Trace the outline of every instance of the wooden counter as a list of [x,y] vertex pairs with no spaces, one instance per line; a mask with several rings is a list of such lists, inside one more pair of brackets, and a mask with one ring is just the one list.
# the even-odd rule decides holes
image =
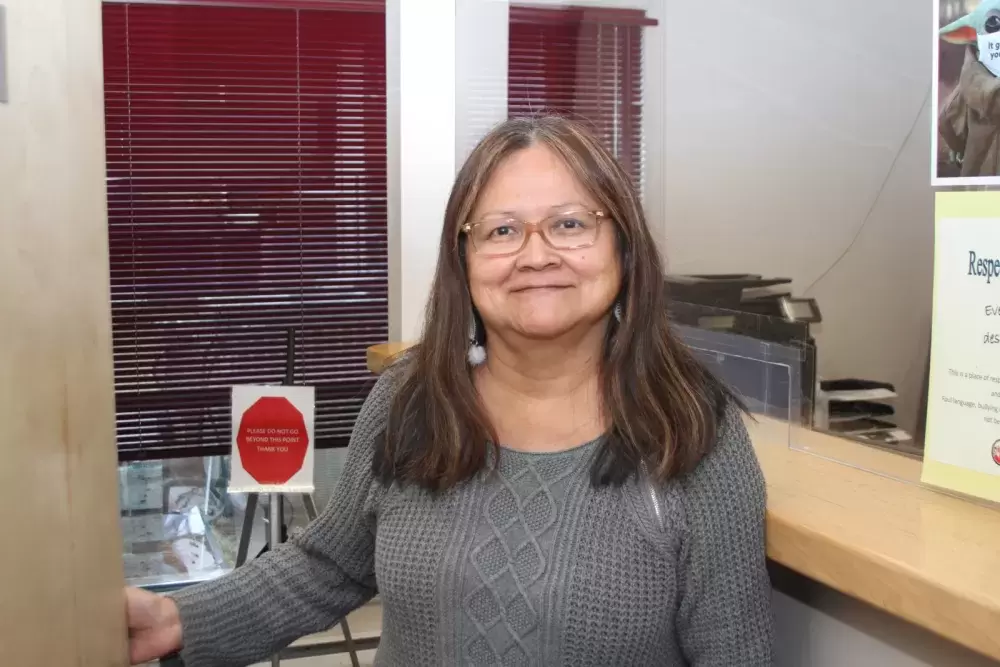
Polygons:
[[385,343],[368,348],[367,353],[367,365],[369,370],[376,375],[381,373],[387,365],[393,361],[398,355],[410,347],[410,344],[402,343]]
[[[769,558],[806,576],[1000,661],[1000,510],[950,496],[919,485],[920,461],[837,438],[766,419],[748,423],[768,485],[767,544]],[[368,350],[368,367],[377,374],[407,345],[396,343],[374,346]]]
[[787,424],[761,421],[749,425],[768,486],[767,541],[769,558],[829,586],[1000,661],[1000,511],[919,485],[920,461],[804,429],[788,430]]

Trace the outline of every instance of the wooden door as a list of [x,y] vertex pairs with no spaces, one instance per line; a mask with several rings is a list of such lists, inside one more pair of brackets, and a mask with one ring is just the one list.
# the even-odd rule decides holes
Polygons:
[[100,0],[0,0],[6,11],[6,40],[7,104],[0,103],[0,592],[0,664],[22,667],[114,667],[126,664],[122,560],[118,514],[106,208]]

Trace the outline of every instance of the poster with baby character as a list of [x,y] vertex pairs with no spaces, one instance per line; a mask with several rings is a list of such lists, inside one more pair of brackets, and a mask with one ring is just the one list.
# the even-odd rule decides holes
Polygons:
[[932,132],[932,185],[1000,185],[1000,0],[934,0],[934,99],[936,104]]

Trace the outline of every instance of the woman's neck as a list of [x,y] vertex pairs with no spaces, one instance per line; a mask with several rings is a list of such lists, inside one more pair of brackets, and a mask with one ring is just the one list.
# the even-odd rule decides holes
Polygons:
[[600,365],[602,340],[543,343],[530,342],[516,350],[493,337],[486,362],[476,372],[476,386],[502,445],[533,451],[559,450],[577,445],[599,436],[605,429],[600,390]]
[[536,400],[564,396],[579,391],[582,387],[597,381],[600,372],[599,355],[586,351],[543,348],[516,354],[506,354],[493,348],[488,356],[483,370],[489,375],[492,381],[507,392]]

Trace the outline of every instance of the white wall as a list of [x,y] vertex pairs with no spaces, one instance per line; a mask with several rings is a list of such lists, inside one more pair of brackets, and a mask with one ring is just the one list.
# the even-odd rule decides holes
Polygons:
[[508,0],[436,0],[424,3],[390,0],[386,2],[387,96],[387,145],[390,269],[390,339],[415,341],[422,331],[425,305],[433,282],[443,215],[456,171],[480,138],[507,115],[507,80]]
[[902,0],[846,0],[819,2],[718,0],[710,5],[678,0],[651,0],[662,5],[660,32],[664,60],[646,61],[647,119],[662,113],[662,131],[647,123],[647,152],[662,153],[663,164],[647,183],[647,207],[660,233],[671,272],[753,272],[794,278],[796,289],[817,297],[826,322],[817,328],[821,373],[828,376],[860,376],[895,382],[903,397],[898,406],[901,424],[912,430],[921,396],[930,328],[933,200],[928,178],[932,4]]
[[436,0],[422,4],[405,0],[387,0],[386,5],[387,161],[388,225],[389,229],[389,327],[391,340],[417,340],[422,329],[424,312],[434,274],[444,210],[455,174],[456,138],[456,0]]
[[456,148],[456,168],[460,167],[482,137],[495,125],[507,118],[509,11],[509,0],[459,0],[456,6]]

